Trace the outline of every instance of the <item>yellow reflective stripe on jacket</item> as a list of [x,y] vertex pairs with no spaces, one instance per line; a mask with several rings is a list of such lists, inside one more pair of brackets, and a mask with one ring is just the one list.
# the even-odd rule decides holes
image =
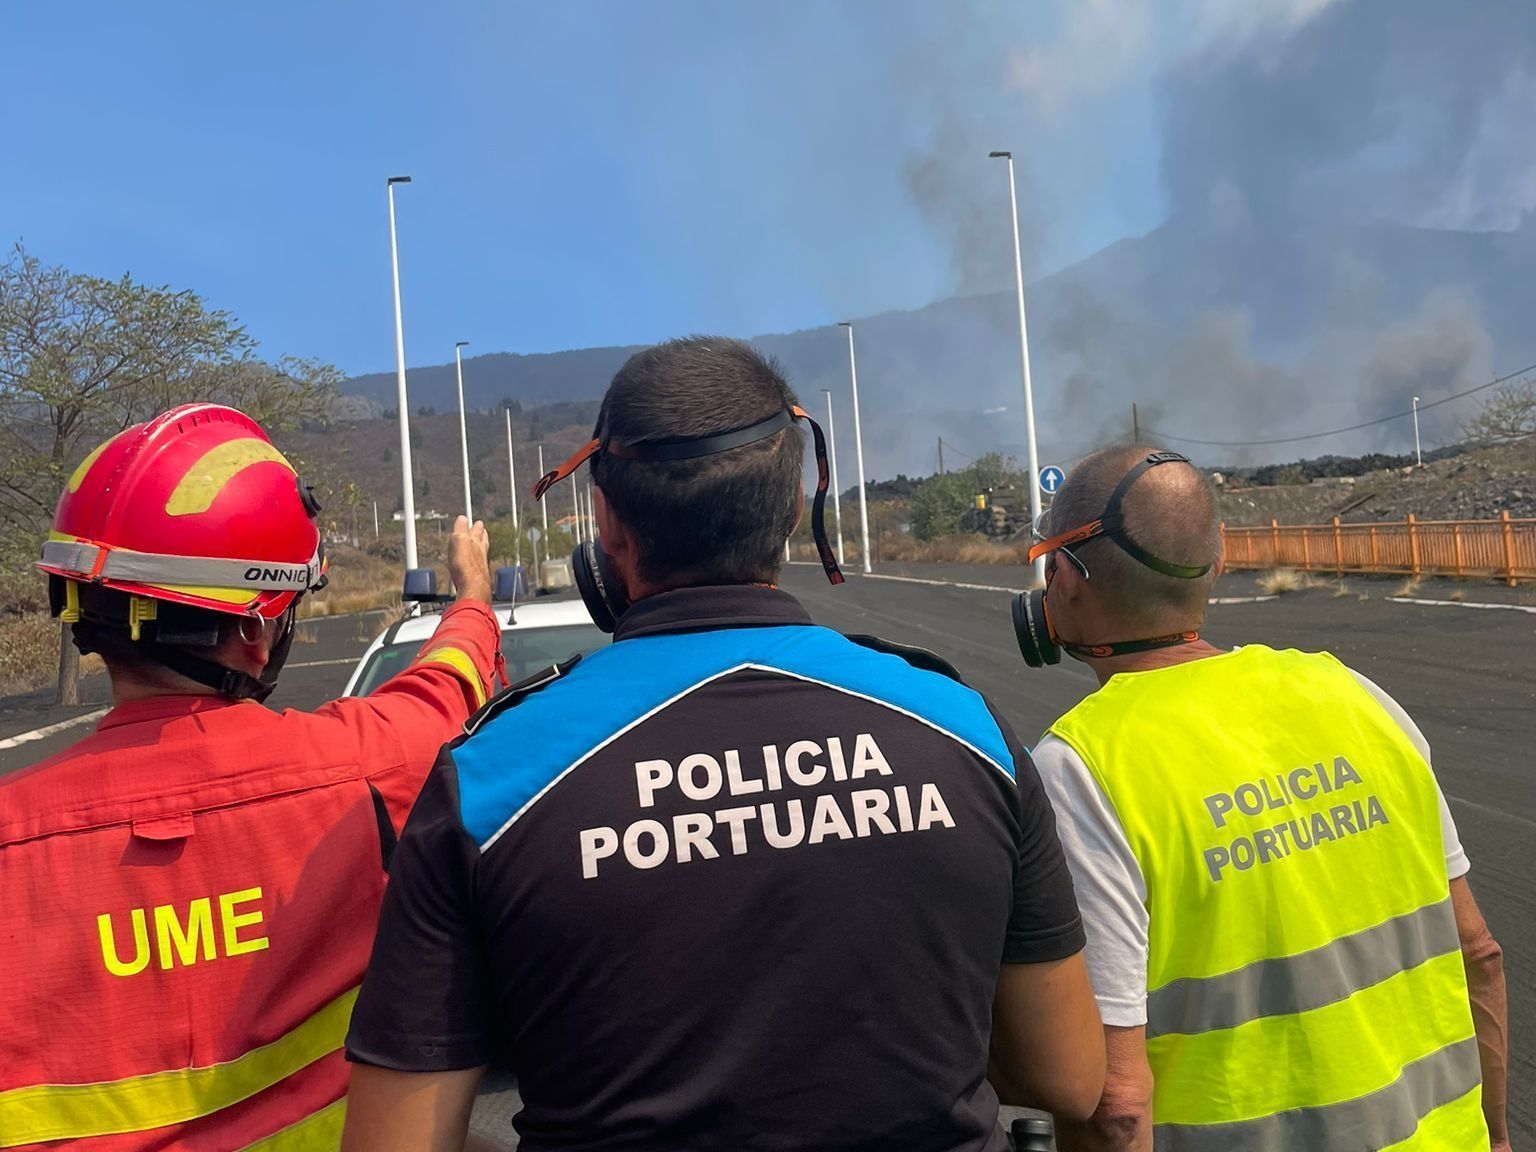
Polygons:
[[1151,1038],[1170,1033],[1193,1034],[1234,1027],[1259,1018],[1324,1007],[1440,955],[1461,952],[1450,896],[1444,900],[1387,920],[1314,949],[1290,955],[1257,960],[1233,972],[1215,976],[1176,979],[1150,992],[1147,1003],[1146,1035]]
[[[1177,1075],[1157,1077],[1154,1089],[1154,1115],[1158,1123],[1202,1124],[1217,1118],[1243,1119],[1284,1111],[1351,1100],[1383,1088],[1397,1078],[1403,1066],[1474,1034],[1469,1009],[1456,1003],[1463,962],[1459,951],[1439,957],[1356,993],[1342,1001],[1312,1011],[1262,1017],[1234,1028],[1191,1035],[1171,1034],[1146,1040],[1151,1067],[1177,1069]],[[1283,1061],[1287,1075],[1265,1075],[1255,1061],[1269,1058]],[[1298,1059],[1308,1067],[1306,1076],[1293,1075]],[[1231,1071],[1248,1067],[1254,1074],[1234,1078]],[[1205,1077],[1206,1070],[1215,1075],[1219,1088]],[[1413,1004],[1413,1012],[1400,1011],[1403,1004]]]
[[343,1045],[357,991],[353,988],[279,1039],[227,1062],[210,1066],[171,1070],[95,1084],[36,1085],[0,1092],[0,1148],[52,1141],[150,1130],[207,1116],[264,1091]]
[[487,698],[486,685],[470,656],[460,648],[448,645],[434,648],[420,656],[418,663],[438,662],[445,665],[457,672],[472,687],[478,706],[484,704]]
[[275,1133],[243,1148],[238,1152],[332,1152],[339,1147],[346,1114],[347,1098],[343,1097],[322,1109]]
[[1289,1152],[1342,1148],[1383,1150],[1391,1148],[1441,1152],[1463,1152],[1488,1146],[1488,1136],[1482,1120],[1479,1055],[1475,1038],[1468,1038],[1408,1064],[1396,1079],[1375,1092],[1346,1101],[1267,1115],[1250,1120],[1196,1125],[1159,1124],[1153,1132],[1156,1152]]

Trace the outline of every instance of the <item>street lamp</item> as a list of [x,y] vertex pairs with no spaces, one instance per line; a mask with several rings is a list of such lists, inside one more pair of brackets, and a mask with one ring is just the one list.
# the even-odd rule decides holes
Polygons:
[[[1041,510],[1039,483],[1039,468],[1028,344],[1015,180],[1012,153],[1008,151],[994,151],[989,153],[989,158],[1005,158],[1007,163],[1012,221],[1013,249],[1018,307],[1026,422],[1031,524],[1038,524]],[[1045,560],[1043,556],[1034,563],[1035,579],[1043,585],[1045,578]]]
[[856,444],[856,461],[859,485],[862,572],[870,575],[872,568],[870,556],[866,484],[863,458],[859,399],[858,395],[853,326],[851,322],[839,322],[839,326],[847,328],[851,386]]
[[[545,553],[547,557],[549,545],[548,539],[548,503],[541,499],[538,502],[540,507],[542,531],[546,539]],[[542,443],[537,448],[537,457],[538,473],[541,478],[545,475],[544,457]]]
[[509,487],[514,534],[514,557],[516,566],[521,567],[520,547],[521,539],[517,501],[511,411],[510,407],[505,410],[509,473]]
[[387,190],[389,206],[391,256],[393,282],[395,334],[397,369],[397,396],[401,450],[405,565],[407,569],[417,568],[418,561],[408,403],[398,262],[394,192],[394,185],[411,183],[410,176],[396,176],[387,178]]
[[1419,396],[1414,396],[1412,405],[1416,456],[1417,466],[1423,466],[1418,413],[1420,401]]
[[837,464],[834,421],[831,389],[822,389],[827,399],[827,426],[829,441],[829,452],[832,490],[839,566],[844,566],[846,562],[844,553],[845,547],[841,523],[839,486],[837,476]]
[[468,345],[468,341],[457,341],[455,345],[455,358],[461,443],[461,454],[463,478],[465,518],[470,524],[474,523],[472,504],[465,407],[462,376],[461,348]]

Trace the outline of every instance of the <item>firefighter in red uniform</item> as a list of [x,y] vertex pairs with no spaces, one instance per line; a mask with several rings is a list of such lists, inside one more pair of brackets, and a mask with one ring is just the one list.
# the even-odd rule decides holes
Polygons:
[[298,599],[324,582],[315,501],[255,421],[231,408],[188,405],[125,431],[92,452],[69,479],[39,565],[49,576],[56,614],[73,623],[78,646],[104,656],[116,704],[91,735],[64,753],[0,781],[0,1149],[69,1147],[94,1152],[158,1150],[301,1152],[338,1144],[348,1078],[342,1047],[352,1003],[367,962],[393,841],[438,750],[486,698],[500,653],[482,526],[457,522],[449,564],[460,597],[412,666],[367,698],[335,701],[309,714],[261,707],[288,650]]

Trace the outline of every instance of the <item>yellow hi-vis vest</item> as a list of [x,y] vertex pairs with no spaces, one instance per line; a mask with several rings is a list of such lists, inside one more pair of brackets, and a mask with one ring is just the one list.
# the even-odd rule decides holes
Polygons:
[[1329,655],[1251,647],[1163,669],[1116,675],[1050,729],[1079,753],[1113,807],[1144,876],[1149,916],[1147,1053],[1154,1076],[1154,1143],[1159,1152],[1453,1150],[1487,1148],[1479,1060],[1444,859],[1437,793],[1429,767],[1396,723],[1347,670]]

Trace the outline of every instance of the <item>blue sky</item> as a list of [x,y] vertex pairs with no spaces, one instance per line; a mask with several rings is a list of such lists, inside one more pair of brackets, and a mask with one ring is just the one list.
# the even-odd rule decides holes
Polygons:
[[[1005,179],[988,148],[1029,152],[1021,174],[1028,271],[1045,272],[1161,222],[1154,44],[1103,44],[1103,29],[1074,27],[1073,5],[868,0],[717,3],[706,0],[572,0],[469,4],[377,1],[317,4],[93,3],[8,6],[0,101],[9,111],[0,195],[0,235],[54,264],[192,289],[243,319],[268,354],[318,355],[356,373],[393,366],[385,176],[413,175],[398,199],[408,362],[445,363],[457,338],[479,351],[535,351],[647,341],[698,330],[750,335],[815,325],[1009,283]],[[1094,73],[1073,66],[1075,42],[1093,38]]]

